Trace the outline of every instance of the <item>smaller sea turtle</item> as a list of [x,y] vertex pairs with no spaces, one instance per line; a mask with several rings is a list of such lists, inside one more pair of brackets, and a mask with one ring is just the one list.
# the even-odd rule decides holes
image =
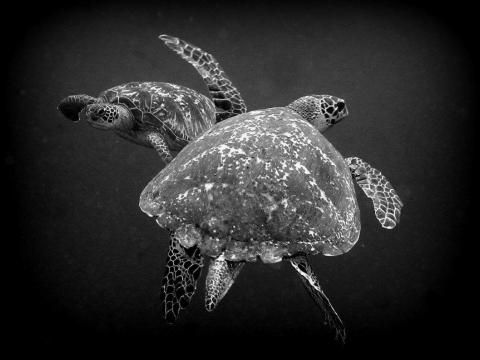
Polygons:
[[261,259],[265,264],[288,260],[299,274],[303,284],[318,306],[324,311],[328,322],[344,341],[346,329],[321,287],[307,260],[307,255],[335,256],[348,252],[358,240],[360,232],[360,216],[352,177],[373,201],[376,216],[384,228],[393,228],[399,221],[402,202],[388,181],[380,172],[358,158],[344,158],[321,133],[346,116],[348,112],[344,100],[323,94],[301,97],[287,106],[253,111],[230,118],[215,125],[190,143],[143,189],[139,204],[141,210],[150,216],[155,216],[157,223],[171,234],[163,286],[164,315],[168,322],[173,322],[181,310],[189,304],[206,257],[211,260],[206,279],[205,305],[207,310],[213,310],[230,288],[246,262],[254,262]]
[[85,120],[95,128],[114,131],[120,136],[141,145],[155,148],[164,161],[168,162],[190,141],[217,122],[226,118],[246,111],[245,103],[214,57],[197,47],[175,37],[161,34],[160,38],[170,48],[195,67],[206,83],[213,100],[191,89],[173,84],[158,82],[131,82],[111,88],[101,93],[97,98],[87,95],[71,95],[61,101],[58,108],[67,118],[74,121]]

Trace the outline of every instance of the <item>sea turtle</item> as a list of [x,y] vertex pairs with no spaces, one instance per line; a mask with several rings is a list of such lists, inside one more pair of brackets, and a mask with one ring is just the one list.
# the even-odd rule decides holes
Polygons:
[[191,140],[218,121],[246,111],[245,104],[239,92],[233,85],[213,56],[194,46],[178,38],[161,34],[160,38],[170,48],[195,67],[206,83],[213,101],[196,91],[179,85],[159,82],[131,82],[111,88],[101,93],[97,98],[87,95],[71,95],[61,101],[58,108],[69,120],[77,121],[83,119],[95,128],[114,131],[120,136],[141,145],[155,148],[164,161],[168,162]]
[[168,322],[174,322],[181,309],[188,305],[195,290],[205,257],[211,258],[206,281],[205,307],[211,312],[225,295],[246,262],[253,262],[260,258],[265,264],[288,260],[301,276],[303,284],[317,304],[323,309],[328,323],[336,329],[336,334],[345,340],[344,326],[321,287],[307,260],[307,255],[322,254],[328,256],[340,255],[350,250],[358,240],[360,232],[360,217],[352,178],[356,179],[365,194],[373,200],[376,217],[385,228],[393,228],[399,221],[402,202],[386,178],[378,171],[357,157],[344,158],[321,133],[346,116],[348,111],[342,99],[327,95],[310,95],[296,100],[287,106],[253,111],[230,118],[215,125],[185,147],[145,188],[141,194],[139,204],[142,211],[155,218],[159,225],[170,232],[170,241],[163,285],[164,315]]

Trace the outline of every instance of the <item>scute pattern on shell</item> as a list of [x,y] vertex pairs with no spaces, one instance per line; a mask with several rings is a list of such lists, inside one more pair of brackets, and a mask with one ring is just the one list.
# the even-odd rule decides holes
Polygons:
[[98,97],[107,102],[126,105],[132,112],[136,120],[137,130],[160,130],[177,140],[187,142],[196,137],[204,131],[212,126],[215,118],[215,107],[211,100],[191,89],[174,84],[155,82],[131,82],[106,90]]
[[254,111],[228,119],[216,125],[184,148],[180,154],[147,185],[140,198],[140,208],[150,216],[158,216],[157,221],[160,226],[173,230],[194,224],[201,234],[197,240],[203,254],[214,256],[224,253],[225,259],[233,261],[255,261],[258,256],[265,262],[275,262],[299,253],[312,254],[338,255],[348,251],[358,240],[360,229],[359,212],[350,171],[342,157],[324,136],[292,110],[285,108],[272,108],[259,111]]

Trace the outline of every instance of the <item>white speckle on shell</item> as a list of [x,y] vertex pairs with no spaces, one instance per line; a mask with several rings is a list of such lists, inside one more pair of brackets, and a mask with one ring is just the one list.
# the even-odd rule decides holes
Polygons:
[[[349,171],[340,161],[341,157],[318,131],[288,110],[278,108],[251,112],[218,124],[201,135],[184,149],[167,167],[163,176],[159,176],[154,188],[165,188],[165,205],[187,217],[183,209],[188,208],[192,217],[189,221],[209,224],[205,231],[219,240],[206,240],[202,250],[207,253],[227,244],[226,259],[252,261],[258,256],[265,262],[280,262],[284,256],[292,255],[291,251],[302,251],[313,254],[337,255],[348,251],[358,238],[358,210]],[[179,185],[176,179],[195,173],[195,182]],[[191,189],[202,189],[203,194],[186,193],[181,186],[187,186]],[[175,204],[168,201],[170,191],[180,193]],[[218,221],[207,220],[214,214],[218,217]],[[275,231],[279,227],[283,233],[295,235],[287,236]],[[336,194],[346,193],[338,202]],[[318,142],[311,134],[322,138]]]

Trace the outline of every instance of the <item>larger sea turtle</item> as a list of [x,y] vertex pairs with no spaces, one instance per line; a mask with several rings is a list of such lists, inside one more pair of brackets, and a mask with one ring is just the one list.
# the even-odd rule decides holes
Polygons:
[[58,109],[69,119],[75,121],[83,119],[95,128],[114,131],[121,137],[142,145],[155,148],[164,161],[168,162],[189,142],[218,121],[246,111],[245,104],[239,92],[232,84],[214,57],[197,47],[178,38],[161,34],[160,38],[169,47],[194,66],[205,81],[213,101],[196,91],[179,85],[159,82],[132,82],[117,86],[104,91],[97,97],[82,94],[68,96],[60,102]]
[[288,260],[298,272],[305,287],[315,301],[324,311],[328,322],[343,341],[345,337],[344,326],[321,287],[307,260],[307,255],[321,254],[331,256],[343,254],[350,250],[358,240],[360,232],[360,216],[352,176],[373,202],[376,216],[384,228],[393,228],[399,221],[402,203],[391,185],[380,172],[358,158],[344,158],[321,133],[346,116],[348,112],[344,100],[324,94],[301,97],[287,106],[254,111],[233,117],[215,125],[189,144],[146,186],[141,195],[139,205],[143,212],[156,218],[157,223],[171,234],[163,286],[164,299],[164,315],[168,322],[174,322],[181,309],[188,305],[195,290],[205,257],[211,259],[206,281],[205,306],[211,312],[225,295],[246,262],[254,262],[260,258],[265,264]]

